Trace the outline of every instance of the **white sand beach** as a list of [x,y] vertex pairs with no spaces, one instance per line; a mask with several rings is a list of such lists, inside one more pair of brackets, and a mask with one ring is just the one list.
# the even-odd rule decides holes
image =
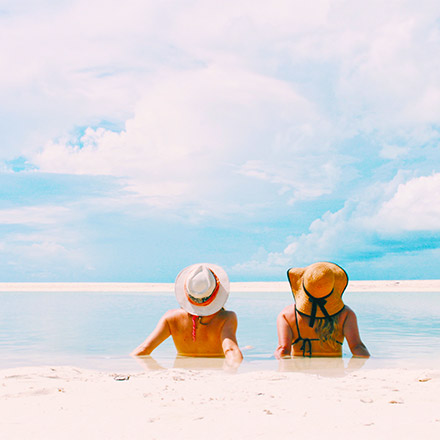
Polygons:
[[314,438],[401,439],[440,439],[440,371],[395,369],[355,370],[331,376],[300,372],[261,371],[233,374],[223,372],[191,369],[173,369],[147,372],[126,376],[67,367],[39,367],[5,370],[0,372],[0,437],[6,439],[173,439],[225,439]]
[[[203,365],[188,362],[175,363],[172,368],[154,369],[154,361],[147,361],[144,369],[121,371],[95,371],[69,366],[33,366],[0,370],[0,439],[173,439],[252,439],[287,438],[426,439],[440,439],[440,369],[422,366],[410,367],[404,364],[391,368],[364,368],[362,360],[335,359],[331,360],[301,359],[276,362],[273,369],[253,369],[239,367],[235,372],[223,370],[221,360],[213,360]],[[403,291],[408,288],[417,291],[440,291],[440,281],[409,281],[351,282],[349,288],[355,291]],[[284,283],[263,284],[258,287],[265,290],[285,288]],[[256,283],[236,283],[236,289],[256,290]],[[1,284],[0,288],[9,291],[24,289],[24,285]],[[73,289],[71,283],[65,283],[64,289]],[[60,286],[51,286],[56,290],[62,290]],[[91,289],[88,284],[80,288]]]
[[[0,284],[0,292],[26,292],[33,291],[37,292],[41,291],[48,292],[69,292],[76,291],[99,292],[170,292],[174,292],[174,283],[109,283],[77,282],[73,283],[67,282],[41,283],[31,282],[4,282]],[[440,292],[440,280],[373,280],[375,281],[350,280],[347,288],[347,292],[406,292],[410,291],[417,292]],[[231,292],[290,292],[288,281],[273,281],[271,282],[231,282]]]

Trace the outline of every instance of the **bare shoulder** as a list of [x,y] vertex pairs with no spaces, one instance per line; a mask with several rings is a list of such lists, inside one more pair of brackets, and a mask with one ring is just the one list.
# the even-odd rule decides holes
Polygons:
[[218,313],[218,317],[223,320],[226,321],[237,321],[237,316],[235,312],[223,309]]
[[342,312],[345,316],[345,317],[352,316],[356,317],[356,316],[355,312],[348,306],[346,304]]
[[348,322],[352,322],[353,320],[357,320],[357,318],[355,312],[348,306],[346,304],[344,308],[340,313],[339,323],[343,325]]
[[279,313],[278,317],[283,317],[289,320],[295,316],[295,306],[292,304],[287,306]]
[[178,319],[180,319],[188,314],[182,309],[170,309],[172,310],[168,310],[163,316],[163,319],[170,321]]

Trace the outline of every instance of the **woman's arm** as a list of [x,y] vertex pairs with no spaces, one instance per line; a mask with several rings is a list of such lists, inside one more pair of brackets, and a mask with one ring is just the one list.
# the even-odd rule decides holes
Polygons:
[[370,353],[369,353],[367,348],[362,341],[360,337],[357,321],[356,315],[353,310],[346,306],[348,312],[343,327],[343,331],[344,335],[347,340],[350,349],[353,356],[358,357],[363,357],[365,358],[370,357]]
[[224,352],[226,363],[230,366],[236,367],[243,361],[243,356],[238,346],[236,338],[237,322],[237,318],[235,312],[228,312],[228,316],[223,326],[221,336],[223,352]]
[[290,357],[291,353],[291,347],[293,340],[293,333],[291,328],[287,320],[283,310],[278,316],[277,320],[278,346],[274,354],[277,359],[285,358],[286,357]]
[[159,321],[156,327],[150,335],[146,338],[144,342],[135,349],[131,354],[133,356],[141,356],[148,355],[159,345],[171,335],[171,334],[167,320],[167,312]]

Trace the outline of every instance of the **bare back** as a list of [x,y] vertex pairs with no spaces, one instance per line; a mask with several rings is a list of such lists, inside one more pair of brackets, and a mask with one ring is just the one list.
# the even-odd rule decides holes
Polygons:
[[311,351],[314,356],[342,356],[342,344],[344,340],[343,329],[348,310],[345,309],[338,314],[337,321],[336,331],[334,335],[335,342],[321,341],[315,330],[309,326],[310,318],[299,313],[295,313],[295,306],[291,305],[283,310],[285,318],[292,330],[293,336],[293,341],[299,341],[292,345],[292,355],[299,356],[304,356],[304,351],[302,348],[302,341],[308,338],[311,342]]
[[223,343],[225,336],[224,329],[232,325],[236,330],[236,320],[235,313],[223,309],[213,315],[195,319],[195,331],[193,340],[193,316],[182,309],[168,311],[166,318],[178,354],[188,356],[224,356]]
[[212,315],[201,317],[195,317],[195,321],[193,324],[193,316],[182,309],[173,309],[165,313],[159,321],[155,329],[140,346],[137,347],[131,354],[135,356],[141,356],[148,355],[159,345],[171,335],[179,355],[190,356],[217,357],[225,357],[231,363],[239,363],[242,359],[242,354],[238,347],[236,338],[237,322],[237,318],[235,313],[231,311],[221,310]]
[[335,335],[336,344],[320,341],[314,329],[309,327],[309,318],[308,317],[295,312],[295,305],[289,305],[282,310],[277,319],[277,325],[279,344],[275,354],[278,358],[292,355],[297,356],[304,356],[301,340],[295,343],[299,339],[311,339],[311,351],[313,356],[320,356],[333,357],[342,356],[342,343],[346,338],[353,355],[361,357],[369,357],[368,351],[360,338],[356,316],[352,309],[347,306],[337,315],[337,331]]

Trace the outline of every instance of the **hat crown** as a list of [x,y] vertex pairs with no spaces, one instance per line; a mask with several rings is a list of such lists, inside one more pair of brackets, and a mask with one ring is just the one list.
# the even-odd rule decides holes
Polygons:
[[193,297],[200,299],[210,296],[213,292],[216,286],[216,280],[212,272],[209,268],[204,265],[199,265],[192,271],[188,275],[186,282],[186,288],[189,294]]
[[314,318],[325,318],[336,315],[344,308],[344,303],[342,300],[342,295],[346,288],[348,283],[348,276],[344,269],[334,263],[326,262],[317,262],[305,268],[291,268],[288,272],[288,278],[294,298],[297,311],[311,318],[309,325],[314,322]]
[[175,287],[176,297],[181,307],[186,311],[192,315],[201,316],[206,316],[211,315],[217,312],[223,307],[227,300],[229,293],[229,279],[224,269],[217,265],[209,263],[197,263],[182,269],[176,278]]
[[316,263],[316,264],[309,266],[305,272],[303,282],[304,286],[311,295],[316,298],[321,298],[328,295],[332,291],[334,287],[335,280],[334,273],[327,265]]

